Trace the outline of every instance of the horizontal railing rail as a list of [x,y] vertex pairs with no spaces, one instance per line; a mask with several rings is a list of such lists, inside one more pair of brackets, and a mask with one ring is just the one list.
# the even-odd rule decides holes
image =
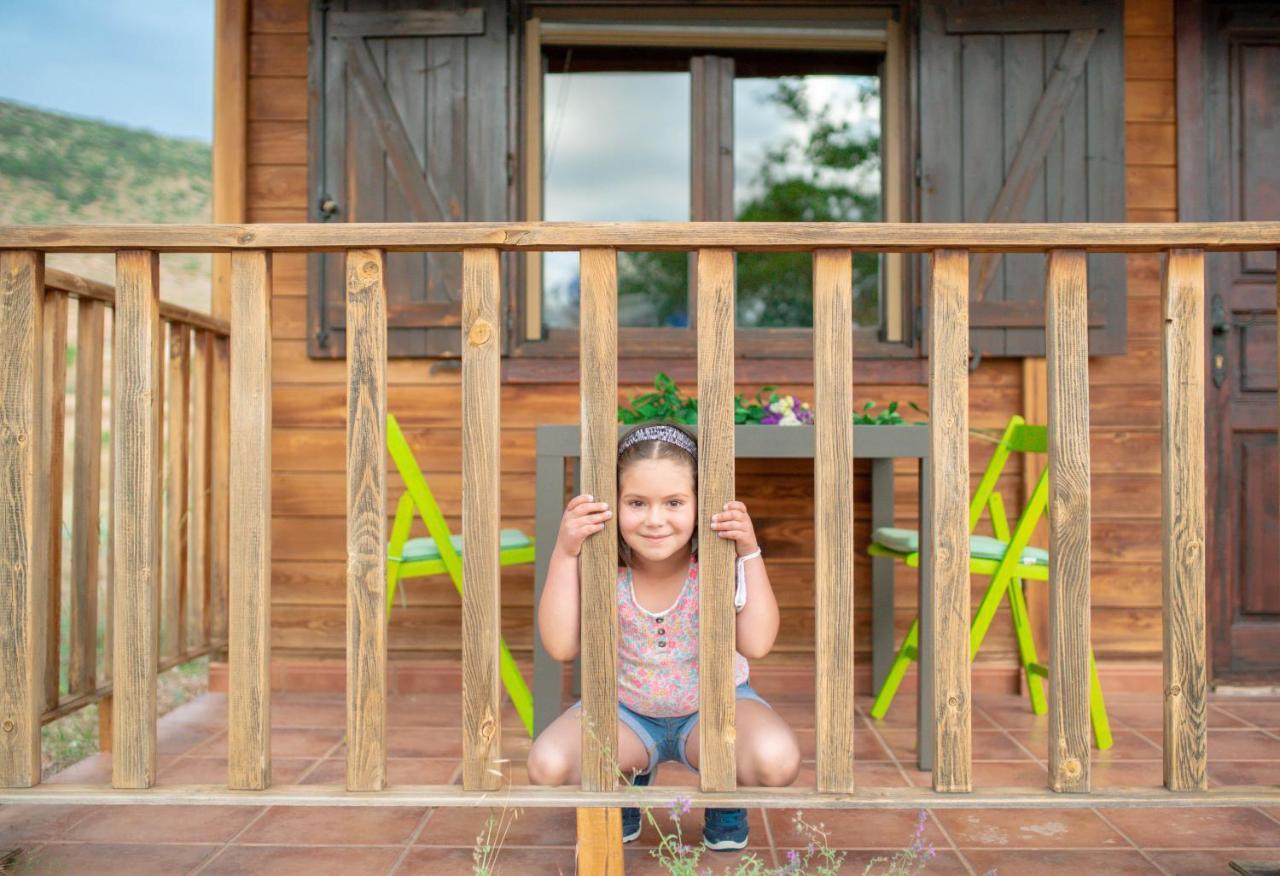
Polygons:
[[[694,803],[828,807],[1190,805],[1280,803],[1280,788],[1207,788],[1207,682],[1205,653],[1204,252],[1280,249],[1280,222],[1144,225],[881,225],[764,223],[303,225],[0,228],[0,334],[8,368],[0,385],[7,437],[36,435],[43,410],[22,378],[38,367],[39,277],[44,252],[117,251],[118,374],[115,527],[117,704],[113,784],[126,792],[40,788],[0,792],[0,801],[116,798],[114,802],[489,805],[502,798],[523,805],[594,806],[663,800],[661,789],[621,789],[617,782],[615,546],[611,536],[587,542],[581,562],[583,686],[582,786],[570,789],[502,788],[499,670],[500,253],[505,250],[578,250],[581,258],[581,387],[583,489],[612,504],[615,499],[617,361],[617,251],[644,249],[690,250],[697,253],[700,523],[734,493],[734,252],[792,249],[813,252],[815,394],[816,776],[813,788],[739,790],[735,770],[733,559],[729,545],[712,539],[701,556],[701,786]],[[1050,637],[1048,771],[1045,790],[973,788],[969,645],[968,427],[969,254],[976,252],[1047,252],[1045,308],[1049,386]],[[932,585],[935,746],[932,790],[855,788],[853,776],[853,603],[852,256],[855,251],[924,252],[928,258],[930,485],[923,567]],[[344,788],[272,787],[270,748],[271,251],[346,251],[347,439],[347,770]],[[462,251],[463,593],[463,786],[387,787],[386,450],[387,360],[386,251]],[[151,401],[160,383],[157,251],[231,252],[231,449],[237,464],[230,476],[229,776],[226,787],[155,788],[154,658],[145,645],[159,580],[150,564],[158,555],[155,473],[162,463]],[[1164,789],[1091,789],[1089,712],[1090,518],[1088,252],[1161,252],[1164,256],[1162,331],[1162,520],[1164,651]],[[33,564],[32,510],[42,487],[32,442],[5,441],[0,476],[17,487],[0,512],[0,608],[4,701],[15,727],[0,740],[0,786],[35,785],[37,693],[31,673],[38,662],[40,572]]]

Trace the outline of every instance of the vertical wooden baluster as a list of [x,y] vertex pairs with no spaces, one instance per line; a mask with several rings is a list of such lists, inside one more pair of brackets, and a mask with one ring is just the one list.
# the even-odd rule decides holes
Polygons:
[[817,790],[850,794],[854,788],[854,624],[853,474],[852,319],[852,253],[848,250],[819,250],[814,254],[813,293],[816,452],[814,469],[815,525],[817,684],[816,694]]
[[190,373],[190,331],[187,326],[175,322],[170,323],[167,385],[169,390],[168,405],[167,483],[166,498],[168,525],[167,529],[164,597],[164,657],[176,657],[185,651],[185,619],[183,615],[187,590],[188,494],[187,482],[189,457],[188,432],[188,416]]
[[1162,402],[1162,538],[1163,554],[1164,784],[1170,790],[1201,790],[1207,788],[1207,691],[1205,621],[1204,338],[1204,258],[1201,250],[1175,249],[1169,252],[1164,274],[1162,302],[1164,316]]
[[463,536],[466,547],[463,563],[463,722],[464,744],[463,783],[467,790],[493,789],[500,785],[499,641],[500,611],[499,520],[500,397],[499,299],[500,293],[500,263],[497,249],[469,249],[463,253],[463,424]]
[[167,375],[168,323],[162,319],[160,326],[159,344],[155,351],[155,395],[157,399],[154,419],[155,441],[158,448],[160,463],[155,472],[157,487],[154,508],[154,528],[156,536],[154,566],[157,585],[154,591],[154,604],[151,615],[154,622],[158,657],[161,640],[165,583],[164,574],[164,564],[166,559],[165,540],[166,523],[165,518],[164,479],[167,456],[165,449],[167,398]]
[[231,348],[230,353],[230,454],[236,465],[230,470],[229,641],[229,698],[228,751],[229,785],[232,789],[258,790],[270,786],[271,768],[270,737],[270,700],[271,446],[271,255],[264,251],[232,252]]
[[347,748],[346,780],[348,790],[381,790],[386,784],[386,740],[387,634],[385,561],[386,491],[386,382],[387,338],[385,253],[380,250],[352,250],[346,254],[348,410],[347,417]]
[[[115,450],[117,440],[114,415],[118,383],[118,323],[114,303],[110,308],[111,318],[110,369],[109,409],[112,413],[110,421],[110,438],[106,452],[105,469],[107,513],[106,530],[106,585],[103,611],[104,635],[101,677],[107,683],[112,682],[114,669],[115,541]],[[105,753],[112,751],[113,733],[111,717],[114,711],[114,694],[109,694],[98,705],[99,728],[99,750]]]
[[211,381],[210,478],[210,496],[209,623],[211,639],[225,644],[228,640],[229,565],[230,549],[230,337],[215,336],[212,341]]
[[1090,497],[1087,257],[1083,250],[1052,250],[1049,257],[1046,290],[1047,327],[1046,332],[1049,420],[1048,438],[1049,460],[1050,571],[1049,720],[1049,780],[1051,789],[1062,792],[1088,792],[1090,785],[1090,682],[1089,659],[1090,623]]
[[115,488],[113,497],[115,586],[113,736],[113,785],[118,788],[147,788],[154,783],[156,750],[157,596],[160,575],[158,517],[162,458],[157,427],[162,404],[157,352],[164,340],[159,315],[159,264],[156,252],[132,250],[117,253],[115,353],[112,408]]
[[210,490],[210,403],[211,363],[213,335],[202,331],[195,334],[192,382],[192,437],[189,506],[191,510],[189,568],[187,579],[189,592],[188,635],[179,643],[184,652],[192,646],[192,630],[196,644],[203,645],[209,642],[208,615],[207,609],[210,596],[210,545],[209,514],[211,501]]
[[44,706],[43,643],[47,603],[42,564],[37,560],[37,497],[41,489],[39,464],[42,418],[48,414],[41,406],[42,351],[44,308],[44,254],[30,251],[0,251],[0,487],[5,497],[0,503],[0,787],[30,787],[39,783],[41,775],[40,726]]
[[81,297],[78,303],[78,318],[75,393],[75,435],[73,473],[74,482],[71,539],[72,563],[70,629],[69,693],[73,695],[90,692],[96,688],[100,530],[103,386],[103,354],[105,307],[103,302]]
[[699,411],[699,529],[703,535],[699,542],[699,583],[700,605],[699,655],[700,679],[700,756],[701,790],[710,792],[736,790],[735,733],[736,710],[735,689],[735,547],[732,541],[715,536],[710,519],[735,497],[734,397],[734,339],[735,319],[734,254],[731,249],[700,249],[697,258],[698,308],[697,315]]
[[[612,248],[588,248],[581,251],[580,379],[582,490],[617,513],[617,258]],[[617,765],[617,538],[616,515],[599,534],[584,543],[580,563],[581,599],[581,648],[583,672],[582,751],[582,787],[586,790],[612,790],[616,787]]]
[[929,329],[929,360],[931,517],[934,531],[930,555],[935,631],[934,683],[935,749],[933,783],[935,791],[971,791],[970,590],[968,517],[969,485],[968,408],[968,329],[969,253],[963,250],[936,250],[933,255]]
[[62,588],[62,517],[65,440],[66,372],[68,297],[64,292],[51,290],[44,296],[42,383],[42,433],[39,445],[40,462],[39,467],[41,487],[37,495],[37,550],[43,579],[47,581],[47,596],[44,677],[45,709],[57,708],[60,696]]

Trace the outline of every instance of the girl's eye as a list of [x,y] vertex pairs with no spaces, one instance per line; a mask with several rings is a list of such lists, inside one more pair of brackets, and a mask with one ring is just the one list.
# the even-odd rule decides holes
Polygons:
[[639,508],[643,506],[643,502],[636,500],[632,500],[628,503],[631,508]]
[[672,500],[668,503],[673,507],[680,507],[684,504],[682,500]]

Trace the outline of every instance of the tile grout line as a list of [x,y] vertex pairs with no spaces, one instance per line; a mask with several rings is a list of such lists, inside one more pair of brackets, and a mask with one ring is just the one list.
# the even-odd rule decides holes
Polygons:
[[1166,876],[1173,876],[1169,872],[1155,860],[1099,809],[1092,808],[1087,811],[1091,811],[1120,836],[1149,863]]
[[429,806],[424,813],[418,824],[407,840],[400,854],[387,872],[389,876],[398,870],[410,853],[427,824],[436,810],[435,808]]
[[926,810],[933,821],[951,846],[964,867],[972,876],[976,876],[976,872],[974,867],[964,854],[941,820],[937,818],[933,810]]
[[264,806],[261,810],[230,838],[210,857],[189,871],[189,876],[195,876],[202,873],[228,849],[241,836],[266,815],[272,807]]
[[344,739],[340,739],[321,755],[297,777],[294,784],[301,785],[305,783],[305,779],[314,773],[325,760],[330,759],[330,756],[342,746]]

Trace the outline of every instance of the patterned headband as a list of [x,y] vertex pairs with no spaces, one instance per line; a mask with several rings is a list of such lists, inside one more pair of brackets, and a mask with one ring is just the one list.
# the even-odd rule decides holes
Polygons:
[[653,440],[660,441],[674,445],[685,451],[696,461],[697,457],[697,448],[695,442],[682,430],[666,425],[653,425],[640,428],[630,433],[619,446],[619,456],[629,448],[642,441]]

